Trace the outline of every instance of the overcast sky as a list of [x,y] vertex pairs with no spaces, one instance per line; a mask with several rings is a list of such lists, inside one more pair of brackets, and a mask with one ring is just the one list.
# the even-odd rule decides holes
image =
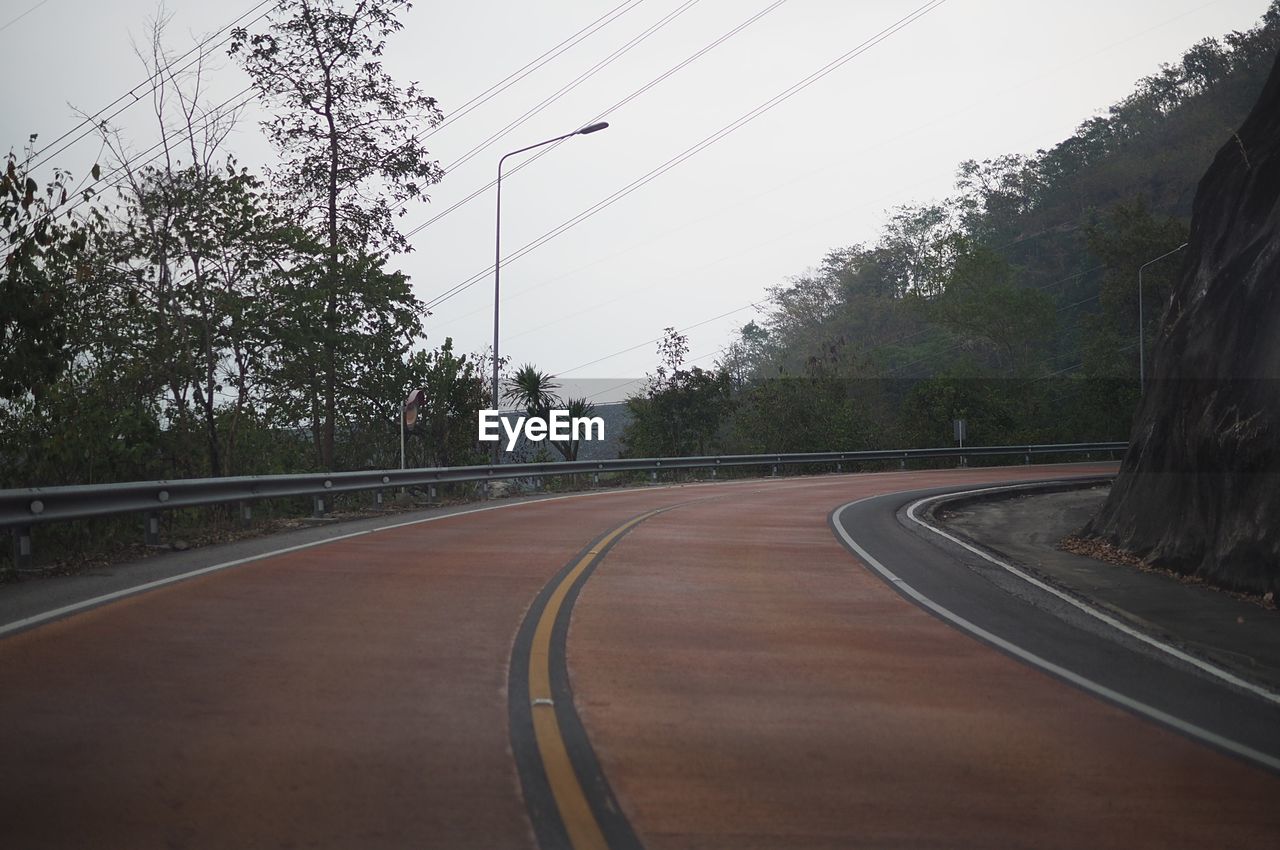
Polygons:
[[[1199,39],[1254,26],[1267,0],[949,0],[786,101],[546,245],[503,267],[502,353],[570,378],[591,378],[593,392],[639,377],[657,365],[652,340],[667,326],[690,327],[691,358],[708,367],[769,287],[813,267],[829,249],[874,239],[890,207],[941,198],[951,191],[957,163],[1052,146]],[[576,129],[770,5],[774,0],[574,0],[443,3],[420,1],[401,16],[406,28],[390,42],[385,62],[399,81],[418,80],[449,116],[483,91],[622,4],[627,11],[554,60],[430,137],[429,148],[445,167],[674,12],[687,8],[559,99],[455,169],[401,220],[406,230],[421,224],[491,181],[502,153]],[[504,181],[503,254],[517,250],[735,121],[923,5],[923,0],[788,0],[687,67],[609,115],[610,130],[570,140]],[[138,84],[143,74],[130,42],[146,39],[156,0],[0,0],[0,61],[7,85],[0,121],[0,145],[17,150],[33,131],[49,142],[78,122],[74,109],[93,112]],[[489,268],[482,281],[433,309],[427,330],[434,346],[450,335],[462,351],[481,350],[492,337],[494,197],[491,189],[413,236],[414,252],[397,261],[425,301]],[[176,53],[256,5],[258,0],[167,0],[168,40]],[[273,156],[251,105],[229,143],[246,165],[269,165]],[[217,104],[247,86],[247,76],[222,55],[209,75],[209,102]],[[156,139],[155,120],[142,102],[115,119],[139,150]],[[53,163],[83,175],[98,154],[98,145],[84,142]]]

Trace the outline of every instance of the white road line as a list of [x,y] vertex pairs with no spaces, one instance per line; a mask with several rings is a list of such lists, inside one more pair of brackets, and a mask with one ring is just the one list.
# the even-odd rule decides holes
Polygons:
[[872,496],[842,505],[831,514],[830,519],[838,535],[855,554],[909,598],[961,629],[1032,665],[1105,699],[1213,746],[1240,756],[1275,771],[1280,771],[1280,759],[1227,738],[1127,696],[1054,663],[986,630],[928,598],[891,571],[855,541],[841,522],[840,515],[848,508],[881,496]]
[[623,488],[609,491],[565,494],[475,508],[382,526],[377,528],[347,533],[319,540],[273,550],[193,570],[98,596],[0,625],[0,637],[30,628],[114,601],[207,574],[252,562],[356,537],[456,517],[555,501],[589,497],[599,497],[698,486],[725,486],[769,483],[772,479],[748,479],[732,481],[695,483]]
[[95,597],[5,624],[0,627],[0,637],[18,631],[116,600],[209,573],[254,561],[297,551],[340,540],[347,539],[372,533],[365,530],[283,548],[198,569]]
[[911,505],[907,512],[908,517],[919,525],[1067,603],[1113,628],[1170,656],[1193,666],[1211,676],[1257,696],[1273,704],[1280,705],[1280,694],[1260,685],[1246,680],[1217,665],[1192,655],[1173,645],[1140,630],[1096,607],[1041,580],[1015,565],[996,557],[945,531],[918,516],[917,511],[925,504],[955,497],[1027,488],[1028,484],[1020,487],[997,487],[966,491],[924,498]]
[[[603,496],[626,492],[636,492],[635,488],[597,493],[578,493],[482,507],[433,516],[334,536],[319,540],[278,549],[205,567],[109,593],[0,625],[0,637],[130,596],[203,575],[252,562],[365,535],[461,516],[526,505],[589,496]],[[646,489],[670,489],[678,484]]]
[[[723,481],[704,481],[653,486],[629,487],[599,492],[586,492],[527,499],[523,501],[491,505],[387,525],[372,529],[338,535],[320,540],[274,550],[205,567],[98,596],[0,625],[0,637],[27,629],[120,599],[199,576],[256,561],[358,536],[432,522],[454,517],[547,502],[588,497],[599,497],[660,490],[706,486],[713,487],[781,484],[789,480],[785,476],[781,478],[760,478]],[[886,475],[902,475],[901,470],[881,473],[843,473],[823,478],[845,478],[857,475],[881,474]]]

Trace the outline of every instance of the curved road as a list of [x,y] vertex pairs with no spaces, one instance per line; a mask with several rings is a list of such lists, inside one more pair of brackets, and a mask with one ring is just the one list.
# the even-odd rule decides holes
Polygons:
[[[1010,590],[895,516],[922,491],[1111,471],[1072,466],[849,475],[640,490],[522,503],[381,530],[209,573],[0,637],[0,845],[11,847],[833,848],[838,847],[1268,847],[1280,828],[1280,775],[1020,658],[1010,645],[1122,697],[1269,758],[1280,756],[1280,708],[1128,643],[1028,592]],[[906,586],[1010,646],[972,635],[906,593]]]

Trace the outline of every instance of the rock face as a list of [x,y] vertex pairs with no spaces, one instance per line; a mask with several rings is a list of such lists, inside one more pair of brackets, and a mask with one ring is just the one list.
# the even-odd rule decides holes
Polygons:
[[1186,269],[1169,304],[1154,351],[1146,389],[1120,475],[1105,506],[1086,528],[1084,534],[1106,540],[1157,565],[1233,587],[1260,592],[1280,590],[1280,371],[1280,67],[1277,63],[1253,112],[1219,152],[1196,191]]

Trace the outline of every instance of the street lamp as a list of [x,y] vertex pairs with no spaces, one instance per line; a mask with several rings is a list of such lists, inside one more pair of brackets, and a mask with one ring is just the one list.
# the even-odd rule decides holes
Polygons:
[[[606,122],[597,122],[566,134],[539,142],[505,154],[499,160],[497,176],[497,194],[495,238],[494,309],[493,363],[492,382],[492,407],[496,412],[499,408],[499,308],[501,255],[500,250],[501,224],[501,184],[503,164],[508,157],[550,144],[578,135],[585,135],[605,129],[610,125]],[[500,441],[495,441],[493,451],[493,464],[498,464],[500,455]]]
[[1142,265],[1138,273],[1138,308],[1140,371],[1140,392],[1145,392],[1145,350],[1143,312],[1143,273],[1147,267],[1186,248],[1190,244],[1184,242],[1182,245]]

